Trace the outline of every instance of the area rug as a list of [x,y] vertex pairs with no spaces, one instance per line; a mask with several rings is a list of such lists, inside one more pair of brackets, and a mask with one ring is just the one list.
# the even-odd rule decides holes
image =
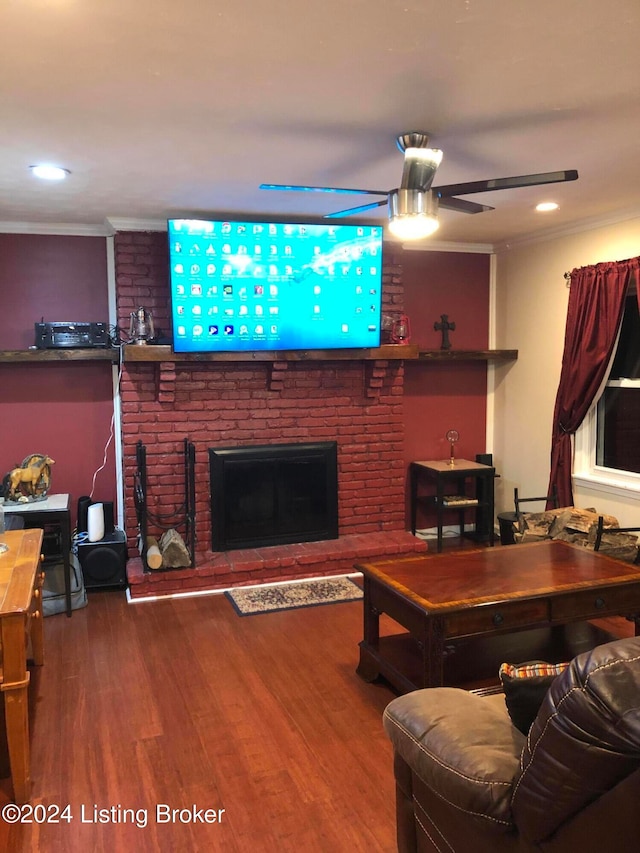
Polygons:
[[292,609],[347,602],[361,599],[363,595],[362,589],[349,578],[329,578],[287,584],[265,585],[246,589],[240,588],[225,592],[225,596],[229,599],[237,613],[241,616],[252,615]]

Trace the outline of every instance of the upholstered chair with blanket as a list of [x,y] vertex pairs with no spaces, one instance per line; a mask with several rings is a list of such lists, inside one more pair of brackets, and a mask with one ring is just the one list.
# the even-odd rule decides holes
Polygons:
[[397,803],[398,851],[445,851],[449,853],[485,853],[541,851],[552,853],[629,853],[640,851],[640,637],[609,642],[577,657],[552,681],[526,735],[514,725],[502,694],[482,696],[454,688],[434,688],[415,691],[391,701],[384,713],[384,727],[394,747]]

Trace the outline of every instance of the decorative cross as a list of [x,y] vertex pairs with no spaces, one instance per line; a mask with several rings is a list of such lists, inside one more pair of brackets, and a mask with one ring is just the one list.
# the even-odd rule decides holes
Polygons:
[[451,348],[451,343],[449,339],[449,331],[454,331],[456,327],[455,322],[449,322],[447,314],[442,314],[440,322],[436,321],[434,324],[434,330],[442,332],[442,337],[441,350],[447,350]]

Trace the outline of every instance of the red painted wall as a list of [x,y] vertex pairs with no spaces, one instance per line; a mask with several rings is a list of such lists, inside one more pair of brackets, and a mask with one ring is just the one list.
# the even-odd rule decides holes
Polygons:
[[490,256],[485,254],[404,251],[401,259],[403,274],[405,308],[411,321],[413,343],[418,343],[422,350],[440,350],[442,339],[441,332],[434,330],[434,322],[439,321],[441,314],[447,314],[450,322],[455,322],[456,328],[449,335],[453,350],[482,350],[488,348],[489,298],[489,278]]
[[[0,387],[2,391],[2,417],[0,423],[0,472],[2,476],[31,453],[48,453],[55,461],[52,476],[52,492],[71,494],[73,512],[79,496],[90,493],[94,473],[102,464],[113,412],[111,366],[107,363],[87,363],[77,362],[60,365],[36,363],[0,363]],[[0,234],[0,347],[4,350],[23,350],[34,344],[34,323],[44,318],[51,321],[103,321],[108,319],[106,240],[99,237]],[[95,499],[116,500],[113,441],[108,451],[106,468],[96,478]]]
[[[449,445],[445,437],[448,429],[456,429],[461,436],[455,450],[457,457],[474,460],[477,454],[486,452],[486,410],[487,376],[486,362],[457,362],[406,363],[404,393],[405,444],[404,455],[406,471],[412,460],[444,459],[449,457]],[[448,333],[453,350],[483,350],[488,348],[489,300],[489,256],[480,254],[404,251],[402,259],[405,307],[411,322],[412,340],[425,350],[440,350],[443,334],[433,328],[443,314],[447,314],[450,322],[455,322],[455,330]],[[418,528],[434,526],[435,516],[420,513],[417,522]]]

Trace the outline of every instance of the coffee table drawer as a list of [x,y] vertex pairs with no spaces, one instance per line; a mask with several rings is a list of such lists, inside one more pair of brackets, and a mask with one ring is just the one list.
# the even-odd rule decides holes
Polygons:
[[584,592],[574,593],[570,596],[551,599],[551,606],[552,621],[557,622],[568,621],[572,619],[596,617],[603,614],[612,613],[623,615],[637,610],[640,604],[640,597],[638,588],[635,584],[632,589],[623,587],[596,589]]
[[547,622],[549,614],[548,603],[546,599],[481,606],[445,616],[445,637],[460,637],[475,634],[491,633],[503,630],[512,630],[531,625],[536,625]]

